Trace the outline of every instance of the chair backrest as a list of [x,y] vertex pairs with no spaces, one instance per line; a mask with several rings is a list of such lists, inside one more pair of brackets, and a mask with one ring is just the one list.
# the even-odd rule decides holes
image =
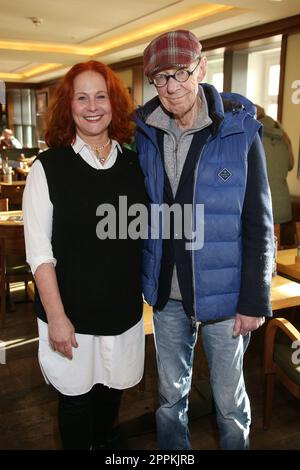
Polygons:
[[8,198],[0,198],[0,211],[8,211],[9,209],[9,202]]
[[21,208],[22,204],[22,199],[25,186],[23,182],[19,182],[23,184],[1,184],[1,197],[4,198],[8,198],[9,200],[9,204],[11,208]]

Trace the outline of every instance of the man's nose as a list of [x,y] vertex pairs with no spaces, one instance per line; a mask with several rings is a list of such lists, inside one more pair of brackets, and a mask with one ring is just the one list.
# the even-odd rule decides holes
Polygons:
[[170,76],[167,82],[167,91],[170,93],[172,93],[177,90],[179,86],[179,82],[174,78]]

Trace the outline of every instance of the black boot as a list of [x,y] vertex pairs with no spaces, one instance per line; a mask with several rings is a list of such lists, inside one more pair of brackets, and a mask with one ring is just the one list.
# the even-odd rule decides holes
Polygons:
[[120,426],[115,426],[112,430],[107,438],[102,440],[99,442],[95,443],[91,446],[91,450],[124,450],[128,449],[128,446],[126,440],[123,435],[120,429]]

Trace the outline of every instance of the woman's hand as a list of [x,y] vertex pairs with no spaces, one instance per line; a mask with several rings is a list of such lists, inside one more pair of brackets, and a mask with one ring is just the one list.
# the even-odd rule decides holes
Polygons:
[[65,314],[58,317],[54,317],[48,320],[49,341],[51,346],[53,350],[58,352],[69,359],[73,359],[73,354],[72,349],[73,347],[77,348],[78,346],[75,335],[75,330],[73,325]]

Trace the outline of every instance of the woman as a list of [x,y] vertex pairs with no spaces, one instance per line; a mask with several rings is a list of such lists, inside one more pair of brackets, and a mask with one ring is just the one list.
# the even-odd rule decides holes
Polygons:
[[36,300],[39,334],[39,361],[46,380],[57,389],[59,398],[59,426],[64,449],[78,449],[101,448],[107,446],[119,409],[122,390],[137,384],[142,377],[144,357],[144,336],[142,315],[141,274],[141,239],[115,237],[114,224],[107,230],[108,238],[99,230],[100,214],[104,214],[101,204],[110,204],[115,210],[116,220],[119,221],[119,196],[127,197],[127,204],[146,203],[142,176],[135,154],[121,145],[131,141],[134,127],[131,118],[133,107],[127,92],[115,74],[104,64],[94,61],[74,65],[59,85],[50,113],[46,139],[49,149],[41,154],[33,164],[27,181],[23,204],[27,259],[33,272],[38,291]]

